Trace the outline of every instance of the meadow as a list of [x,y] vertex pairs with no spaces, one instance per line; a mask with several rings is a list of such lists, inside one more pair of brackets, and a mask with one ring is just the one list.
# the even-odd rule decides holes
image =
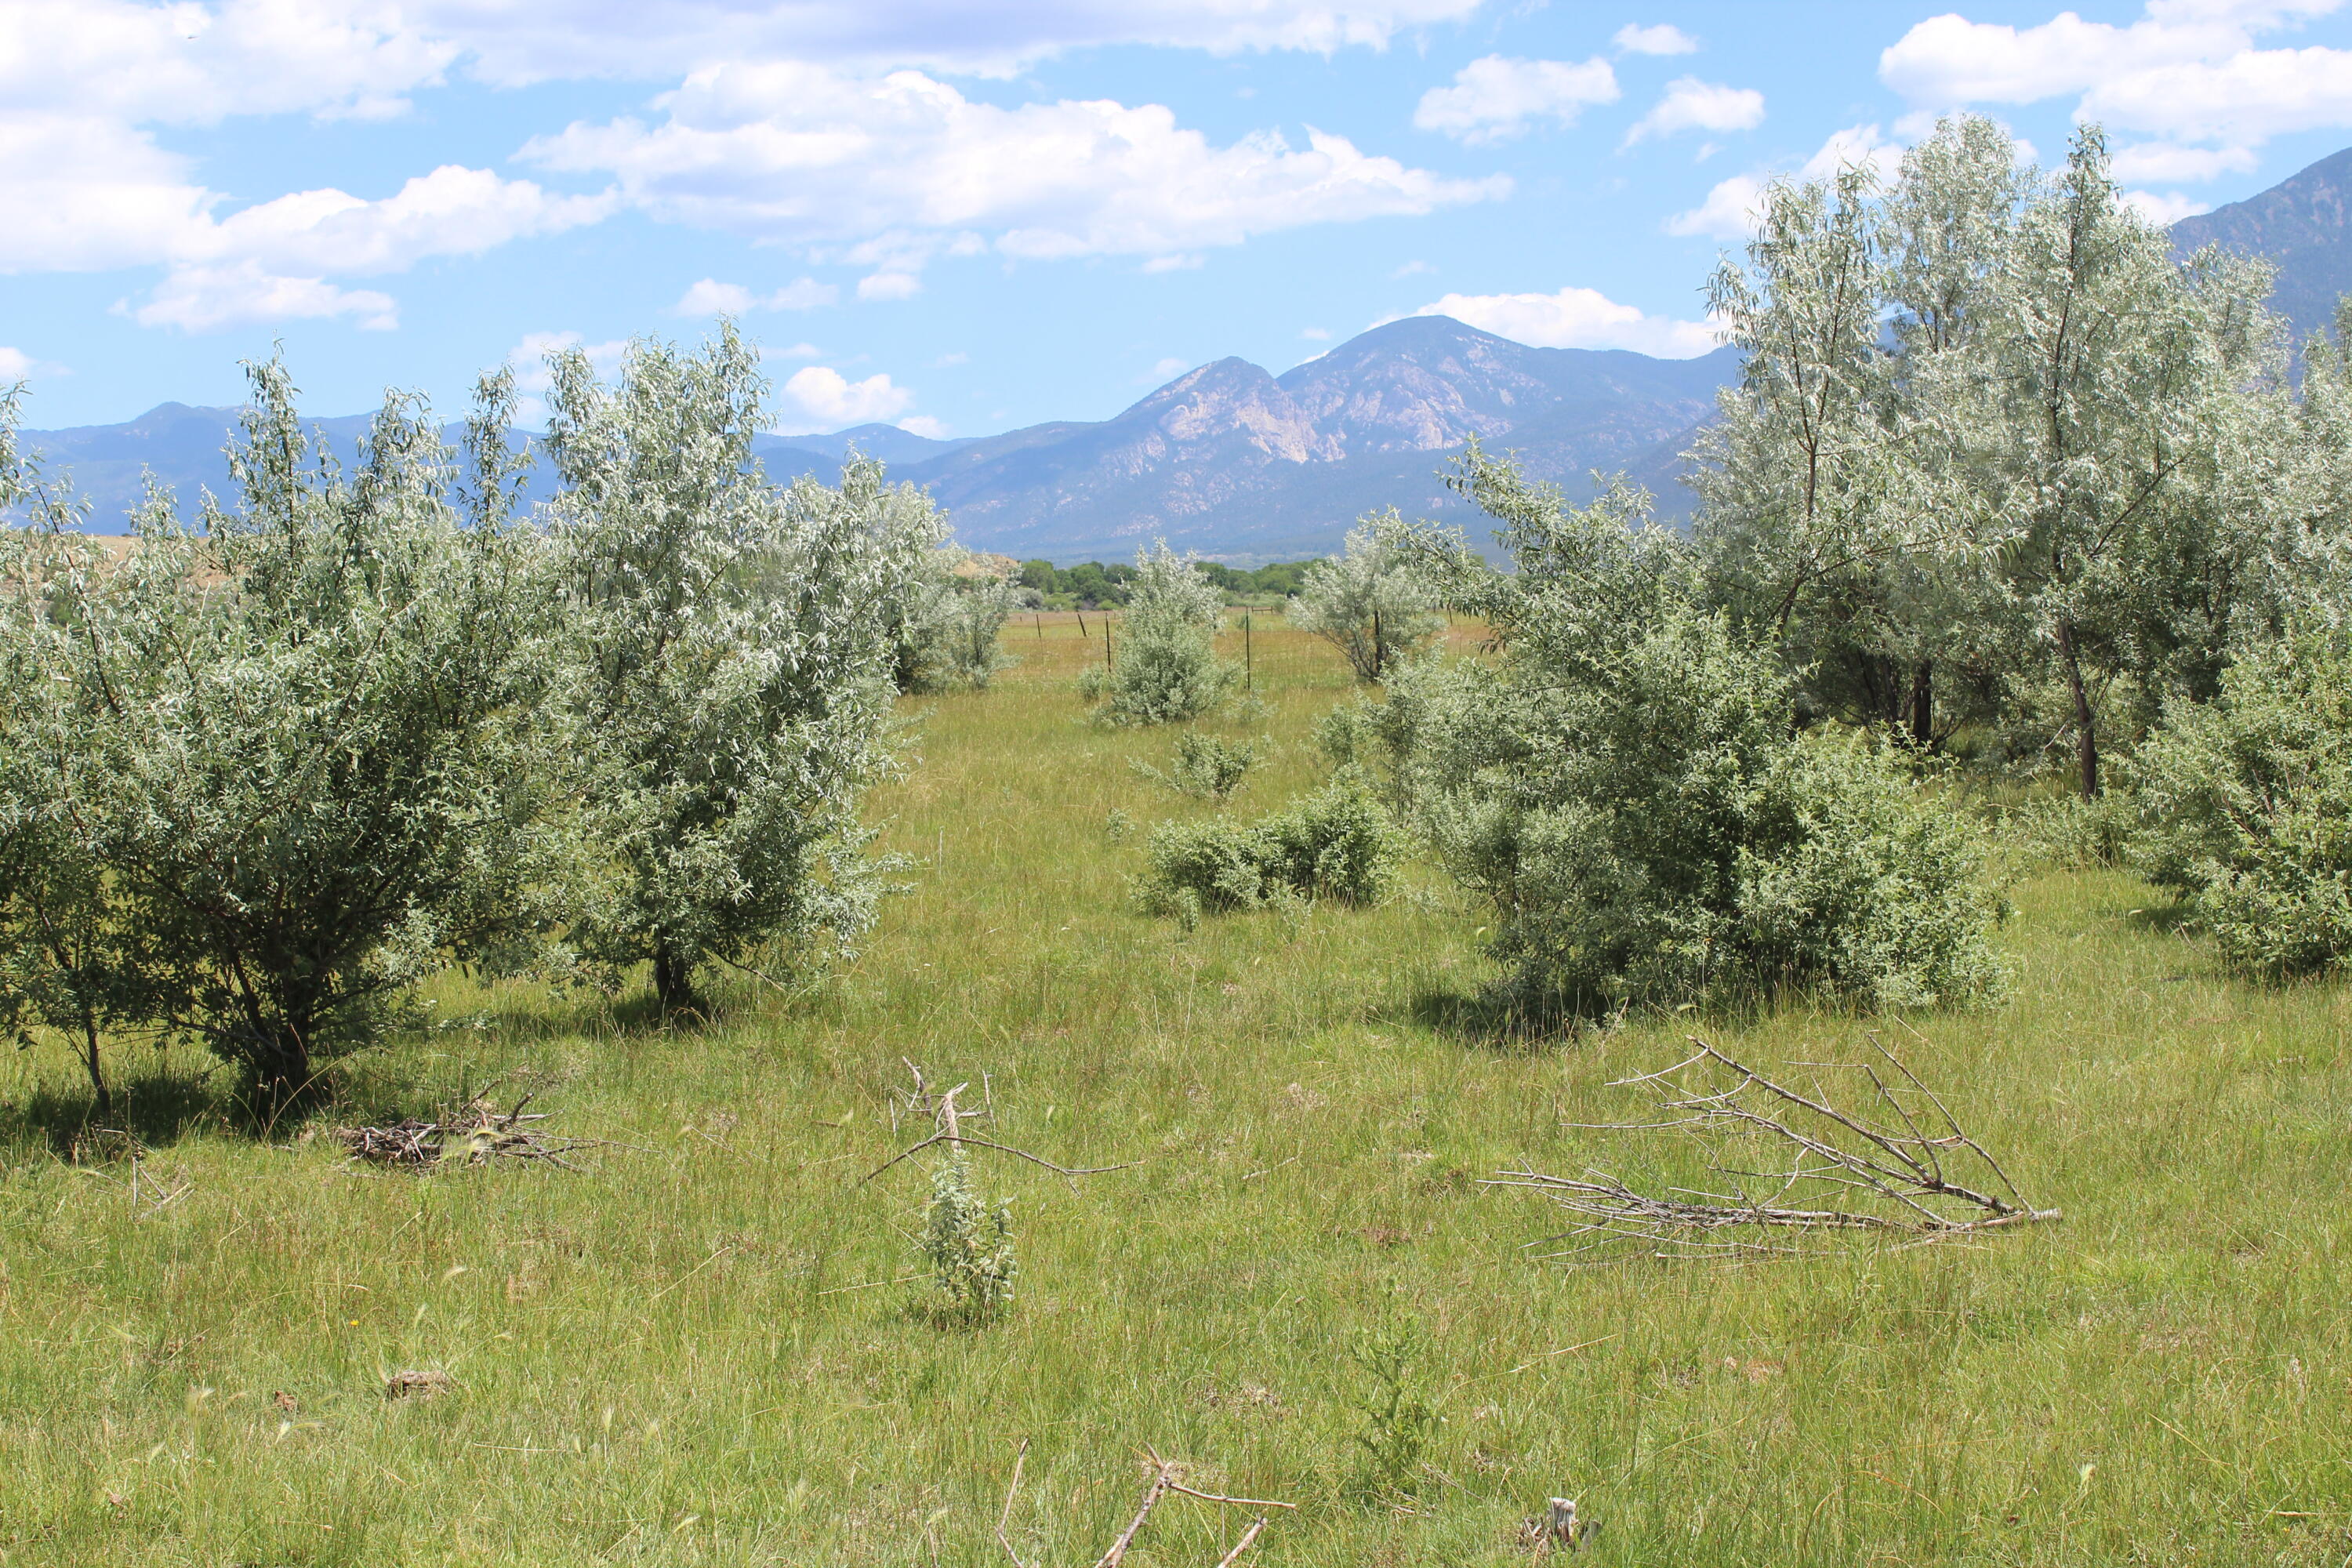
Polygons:
[[[1136,1510],[1145,1450],[1185,1461],[1195,1489],[1290,1502],[1247,1553],[1251,1566],[1523,1563],[1518,1522],[1565,1496],[1601,1526],[1578,1560],[1601,1564],[2297,1564],[2352,1563],[2352,1310],[2345,1287],[2352,1103],[2342,990],[2232,980],[2158,892],[2126,873],[2017,864],[2000,943],[2019,983],[1992,1012],[1885,1019],[1791,1000],[1751,1016],[1683,1013],[1552,1039],[1477,1030],[1480,915],[1424,866],[1383,908],[1209,917],[1189,934],[1129,907],[1149,824],[1215,809],[1160,789],[1128,763],[1166,763],[1172,736],[1089,726],[1072,688],[1101,630],[1055,615],[1006,628],[1017,664],[987,692],[911,700],[908,769],[867,803],[908,882],[857,961],[786,994],[739,978],[711,1027],[667,1026],[641,1002],[443,980],[431,994],[439,1021],[348,1063],[330,1110],[253,1131],[192,1048],[118,1054],[142,1153],[89,1135],[77,1066],[54,1040],[0,1057],[0,1563],[11,1564],[1071,1564],[1094,1563]],[[1879,1030],[2061,1222],[1921,1247],[1840,1242],[1807,1257],[1569,1268],[1544,1257],[1557,1214],[1532,1194],[1480,1184],[1503,1166],[1695,1174],[1696,1152],[1667,1137],[1589,1131],[1646,1108],[1612,1081],[1677,1060],[1696,1033],[1756,1063],[1852,1060]],[[994,1110],[985,1134],[1067,1165],[1134,1167],[1076,1179],[976,1151],[981,1183],[1012,1201],[1022,1270],[1013,1310],[979,1330],[937,1321],[914,1250],[931,1155],[863,1178],[927,1131],[908,1067]],[[573,1172],[528,1166],[397,1173],[354,1167],[331,1131],[484,1091],[551,1112],[551,1130],[615,1142]],[[1257,617],[1255,699],[1206,728],[1271,745],[1229,810],[1264,812],[1321,780],[1311,722],[1350,688],[1336,655]],[[1426,1332],[1411,1377],[1439,1418],[1412,1500],[1352,1495],[1371,1383],[1349,1347],[1410,1320]],[[1255,1512],[1171,1498],[1135,1541],[1131,1568],[1215,1563]],[[388,1399],[399,1371],[446,1373],[445,1391]]]

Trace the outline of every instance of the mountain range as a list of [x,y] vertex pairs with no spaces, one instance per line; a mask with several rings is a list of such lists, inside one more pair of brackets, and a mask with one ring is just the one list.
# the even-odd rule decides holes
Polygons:
[[[1594,470],[1624,472],[1650,488],[1668,520],[1687,510],[1681,457],[1739,370],[1733,350],[1673,361],[1627,352],[1528,347],[1439,315],[1388,321],[1277,375],[1234,357],[1189,370],[1107,421],[1049,423],[982,437],[939,441],[878,424],[823,435],[761,437],[754,447],[771,476],[835,478],[852,446],[927,489],[950,512],[959,541],[975,549],[1061,563],[1124,557],[1154,539],[1241,564],[1330,552],[1357,517],[1389,506],[1419,517],[1462,510],[1442,480],[1446,462],[1475,435],[1580,500]],[[2305,334],[2332,322],[2336,297],[2352,286],[2352,149],[2346,149],[2259,195],[2172,226],[2182,252],[2210,242],[2273,258],[2279,267],[2274,304]],[[201,486],[226,490],[225,447],[237,411],[165,404],[126,424],[23,433],[95,503],[90,527],[110,532],[139,499],[148,469],[188,500]],[[367,424],[361,415],[317,421],[320,432],[347,448]]]

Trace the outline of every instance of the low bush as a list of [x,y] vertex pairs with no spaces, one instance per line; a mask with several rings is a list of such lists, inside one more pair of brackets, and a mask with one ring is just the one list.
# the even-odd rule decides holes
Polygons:
[[1356,745],[1376,738],[1421,826],[1454,874],[1494,906],[1494,950],[1528,996],[1579,1010],[1801,985],[1885,1005],[1968,1004],[1999,993],[2003,974],[1986,941],[2001,906],[1981,878],[1982,847],[1963,819],[1920,789],[1896,760],[1853,737],[1797,731],[1793,682],[1770,650],[1696,601],[1681,541],[1623,512],[1622,491],[1580,512],[1473,450],[1465,463],[1465,489],[1507,522],[1518,574],[1497,575],[1454,537],[1423,536],[1423,550],[1452,579],[1449,595],[1485,616],[1498,639],[1494,659],[1422,663],[1393,681],[1390,700],[1363,713]]
[[1228,741],[1191,731],[1180,737],[1171,765],[1166,772],[1138,761],[1132,764],[1139,773],[1183,794],[1222,801],[1231,796],[1258,759],[1255,748],[1248,742]]
[[2133,847],[2135,858],[2153,881],[2185,896],[2232,968],[2276,977],[2341,968],[2352,948],[2352,649],[2336,636],[2306,638],[2246,655],[2225,674],[2219,696],[2210,704],[2176,703],[2134,760],[2140,829]]
[[1149,865],[1139,888],[1146,912],[1174,916],[1189,923],[1203,912],[1251,910],[1291,900],[1325,899],[1364,906],[1380,902],[1391,888],[1400,848],[1398,834],[1361,775],[1350,773],[1253,824],[1219,818],[1205,822],[1164,824],[1153,831],[1147,847]]
[[894,678],[898,690],[915,693],[987,689],[996,673],[1013,662],[1001,649],[1001,631],[1015,607],[1016,591],[1011,583],[989,572],[971,570],[969,552],[952,547],[934,552],[924,562],[918,584],[908,595],[895,637]]
[[1089,669],[1081,679],[1081,693],[1102,702],[1096,714],[1104,722],[1123,725],[1153,725],[1197,718],[1217,706],[1235,685],[1236,671],[1214,653],[1213,637],[1223,616],[1220,592],[1185,559],[1176,556],[1164,542],[1139,554],[1125,614],[1118,619],[1111,669]]

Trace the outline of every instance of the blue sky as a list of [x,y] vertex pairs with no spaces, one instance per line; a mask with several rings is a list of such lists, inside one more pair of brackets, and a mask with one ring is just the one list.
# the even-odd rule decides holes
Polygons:
[[2107,124],[2126,184],[2163,217],[2234,201],[2352,142],[2352,6],[2344,0],[2159,0],[2112,5],[1746,3],[1570,4],[1564,0],[0,0],[0,379],[26,379],[32,426],[116,422],[162,401],[235,403],[239,361],[282,339],[312,412],[357,412],[393,384],[424,390],[453,416],[479,368],[570,342],[607,355],[633,333],[693,336],[731,309],[769,353],[780,430],[830,429],[877,418],[929,434],[976,435],[1052,418],[1104,418],[1185,367],[1233,353],[1280,371],[1383,319],[1438,308],[1522,342],[1687,355],[1709,346],[1699,289],[1761,179],[1856,158],[1890,160],[1948,110],[1993,112],[2050,161],[2082,118]]

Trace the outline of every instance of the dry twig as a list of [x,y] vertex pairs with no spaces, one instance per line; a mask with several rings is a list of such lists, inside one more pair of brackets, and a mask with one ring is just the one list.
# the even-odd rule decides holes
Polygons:
[[1068,1177],[1108,1173],[1138,1166],[1140,1161],[1102,1167],[1066,1167],[1024,1150],[965,1134],[961,1129],[963,1122],[992,1117],[993,1110],[971,1110],[959,1107],[955,1100],[970,1085],[962,1082],[934,1100],[925,1084],[919,1068],[910,1062],[907,1063],[914,1076],[917,1089],[907,1097],[908,1110],[933,1115],[937,1128],[933,1133],[896,1154],[861,1178],[860,1186],[921,1151],[943,1142],[961,1147],[977,1147],[1007,1153]]
[[[1776,1082],[1693,1036],[1697,1052],[1668,1068],[1621,1081],[1621,1086],[1661,1085],[1661,1121],[1605,1126],[1606,1131],[1688,1130],[1718,1142],[1709,1169],[1735,1180],[1727,1194],[1681,1188],[1643,1193],[1601,1171],[1573,1180],[1525,1169],[1505,1172],[1486,1184],[1531,1187],[1546,1193],[1581,1222],[1549,1240],[1591,1237],[1566,1256],[1626,1240],[1646,1244],[1661,1256],[1737,1256],[1800,1250],[1797,1246],[1762,1239],[1772,1232],[1869,1231],[1935,1238],[2062,1217],[2059,1209],[2037,1209],[2023,1197],[1997,1160],[1961,1127],[1944,1102],[1873,1035],[1870,1041],[1894,1081],[1871,1061],[1853,1065],[1871,1085],[1871,1112],[1859,1114],[1840,1110],[1818,1089],[1810,1096]],[[1787,1158],[1776,1168],[1750,1171],[1726,1166],[1721,1144],[1742,1139],[1787,1147]],[[1693,1088],[1680,1075],[1702,1065],[1716,1074],[1718,1087]],[[1874,1208],[1851,1206],[1856,1195],[1873,1201]]]
[[[1183,1465],[1145,1449],[1152,1473],[1135,1515],[1093,1567],[1118,1568],[1160,1500],[1172,1492],[1207,1502],[1263,1509],[1294,1510],[1297,1505],[1277,1501],[1225,1497],[1198,1490],[1182,1484]],[[1008,1529],[1024,1468],[1028,1443],[1024,1437],[1018,1449],[1013,1472],[996,1529],[996,1541],[1017,1568],[1027,1568],[1011,1543]],[[1233,1568],[1269,1522],[1262,1514],[1252,1521],[1237,1542],[1221,1559],[1216,1568]]]

